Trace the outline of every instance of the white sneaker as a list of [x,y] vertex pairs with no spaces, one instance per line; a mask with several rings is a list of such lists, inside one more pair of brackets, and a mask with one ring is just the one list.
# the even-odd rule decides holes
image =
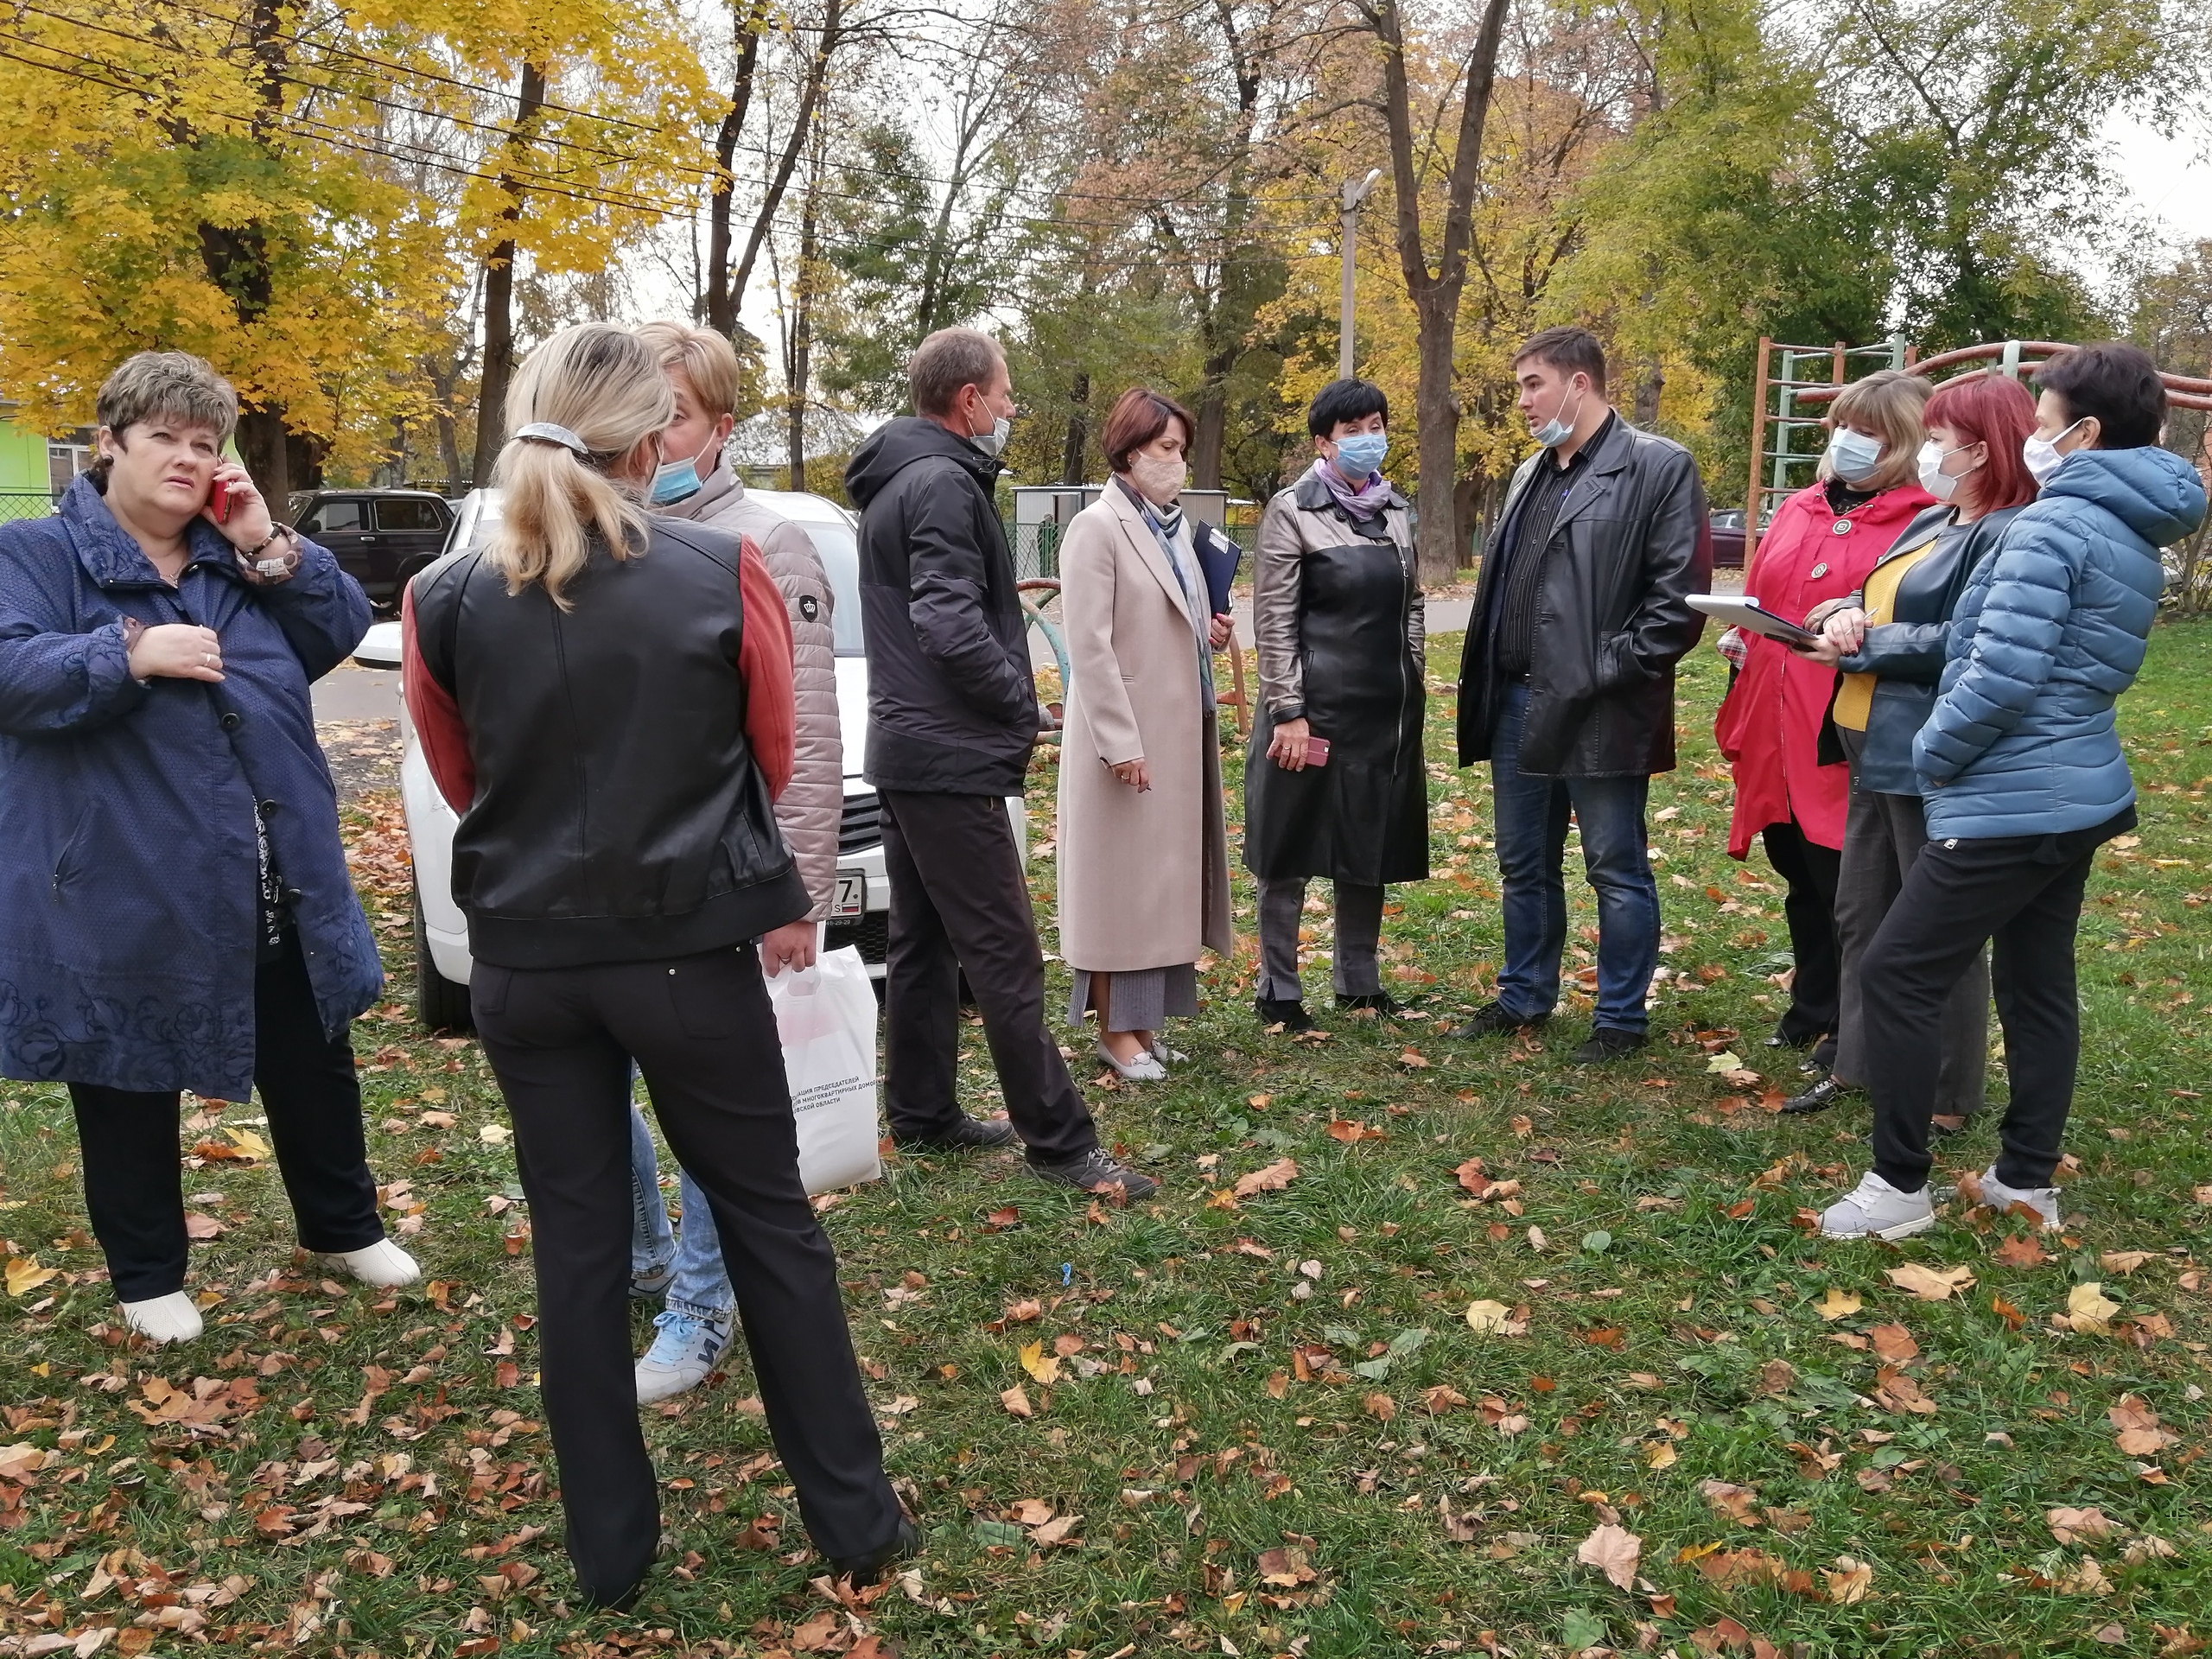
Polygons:
[[1996,1210],[2001,1217],[2009,1213],[2013,1205],[2024,1205],[2038,1217],[2043,1230],[2055,1230],[2062,1225],[2058,1201],[2060,1189],[2054,1187],[2016,1188],[1997,1179],[1993,1165],[1980,1176],[1980,1202]]
[[420,1267],[411,1255],[387,1238],[364,1248],[348,1252],[326,1254],[322,1259],[365,1283],[378,1288],[396,1288],[416,1283],[423,1277]]
[[181,1291],[148,1300],[122,1302],[118,1305],[129,1327],[156,1344],[186,1342],[199,1338],[204,1328],[201,1314],[188,1295]]
[[1851,1194],[1821,1213],[1820,1233],[1832,1238],[1876,1237],[1885,1241],[1900,1239],[1929,1230],[1936,1224],[1932,1194],[1927,1186],[1911,1194],[1900,1192],[1871,1170]]
[[713,1320],[669,1309],[655,1317],[656,1338],[647,1352],[637,1363],[634,1374],[638,1401],[640,1405],[655,1403],[695,1388],[712,1373],[717,1356],[730,1335],[729,1319]]

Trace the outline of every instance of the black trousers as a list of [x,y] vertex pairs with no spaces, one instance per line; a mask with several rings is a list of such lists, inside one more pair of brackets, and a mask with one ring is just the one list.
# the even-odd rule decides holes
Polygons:
[[886,1103],[891,1131],[898,1140],[937,1138],[960,1118],[956,1073],[960,1022],[958,979],[963,968],[977,1006],[1010,1119],[1033,1161],[1055,1163],[1078,1158],[1098,1145],[1096,1128],[1046,1024],[1043,961],[1020,855],[1002,799],[986,796],[883,791],[880,795],[891,901],[886,987]]
[[[383,1237],[374,1179],[367,1167],[358,1075],[348,1035],[326,1038],[296,935],[287,932],[282,956],[256,969],[254,1083],[268,1116],[270,1140],[302,1246],[313,1251],[336,1253],[365,1248]],[[185,1286],[188,1256],[179,1138],[179,1092],[136,1092],[72,1083],[87,1208],[118,1300],[135,1302],[174,1294]]]
[[1927,1142],[1938,1082],[1945,1007],[1953,989],[1987,943],[1992,945],[1992,977],[2010,1077],[2011,1097],[1999,1128],[1999,1180],[2020,1188],[2047,1186],[2059,1162],[2080,1052],[2074,938],[2095,846],[2133,823],[2132,807],[2104,825],[2062,836],[1931,840],[1924,846],[1862,960],[1866,1084],[1873,1107],[1873,1168],[1899,1191],[1919,1191],[1933,1166]]
[[1837,1029],[1840,968],[1834,914],[1842,853],[1810,840],[1795,821],[1767,825],[1761,836],[1770,865],[1785,880],[1784,908],[1795,964],[1790,1005],[1779,1024],[1780,1035],[1799,1043],[1833,1034]]
[[632,1220],[630,1068],[633,1055],[649,1087],[655,1114],[678,1160],[709,1198],[772,1436],[817,1548],[834,1559],[865,1554],[890,1541],[901,1521],[846,1326],[835,1255],[802,1187],[793,1120],[776,1025],[754,950],[749,944],[677,960],[519,971],[478,963],[470,988],[477,1029],[513,1117],[519,1176],[531,1208],[543,1404],[559,1470],[569,1554],[585,1593],[600,1604],[620,1600],[650,1569],[660,1537],[656,1480],[639,1423],[629,1329]]

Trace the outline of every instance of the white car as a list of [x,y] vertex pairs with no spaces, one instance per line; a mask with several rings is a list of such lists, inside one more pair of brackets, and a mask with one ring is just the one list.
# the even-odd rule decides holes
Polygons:
[[[863,650],[855,519],[848,510],[811,493],[751,490],[751,497],[804,527],[823,560],[832,592],[836,680],[845,774],[836,886],[826,947],[856,946],[873,979],[881,980],[887,954],[889,894],[876,793],[860,776],[867,734],[868,671]],[[401,790],[415,873],[414,920],[418,1015],[430,1030],[467,1030],[471,1023],[467,991],[471,963],[466,919],[450,894],[451,842],[459,820],[435,786],[411,722],[402,709]],[[498,493],[477,489],[463,500],[444,549],[447,554],[482,543],[500,518]],[[374,625],[353,657],[363,667],[390,670],[400,666],[400,624]],[[1019,796],[1007,800],[1019,845],[1026,845],[1026,810]]]

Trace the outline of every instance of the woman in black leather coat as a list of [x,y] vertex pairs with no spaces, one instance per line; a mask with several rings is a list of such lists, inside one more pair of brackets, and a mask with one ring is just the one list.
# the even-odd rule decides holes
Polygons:
[[1245,772],[1244,863],[1259,880],[1261,965],[1255,1007],[1263,1023],[1310,1030],[1298,976],[1298,929],[1307,880],[1325,875],[1335,884],[1334,980],[1338,1007],[1397,1011],[1379,980],[1377,953],[1384,885],[1427,877],[1427,790],[1422,745],[1425,694],[1425,609],[1416,575],[1409,505],[1379,473],[1387,444],[1388,400],[1373,383],[1346,378],[1325,385],[1308,410],[1317,459],[1311,468],[1268,502],[1258,535],[1253,602],[1262,698]]

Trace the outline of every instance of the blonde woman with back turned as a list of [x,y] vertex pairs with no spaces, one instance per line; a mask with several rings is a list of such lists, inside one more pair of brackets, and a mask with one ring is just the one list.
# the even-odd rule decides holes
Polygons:
[[779,595],[732,537],[645,513],[676,399],[652,351],[627,330],[591,324],[556,334],[521,366],[507,402],[511,438],[496,466],[506,516],[493,545],[434,566],[405,598],[406,696],[434,776],[457,812],[452,885],[471,928],[474,1021],[514,1120],[518,1166],[532,1211],[544,1403],[561,1474],[569,1554],[594,1605],[626,1606],[648,1573],[660,1538],[656,1482],[638,1425],[628,1347],[630,1062],[641,1067],[664,1135],[713,1209],[772,1437],[815,1543],[838,1573],[869,1583],[913,1538],[889,1484],[842,1311],[836,1260],[804,1192],[778,1036],[761,972],[798,959],[809,899],[771,811],[792,763],[791,644]]

